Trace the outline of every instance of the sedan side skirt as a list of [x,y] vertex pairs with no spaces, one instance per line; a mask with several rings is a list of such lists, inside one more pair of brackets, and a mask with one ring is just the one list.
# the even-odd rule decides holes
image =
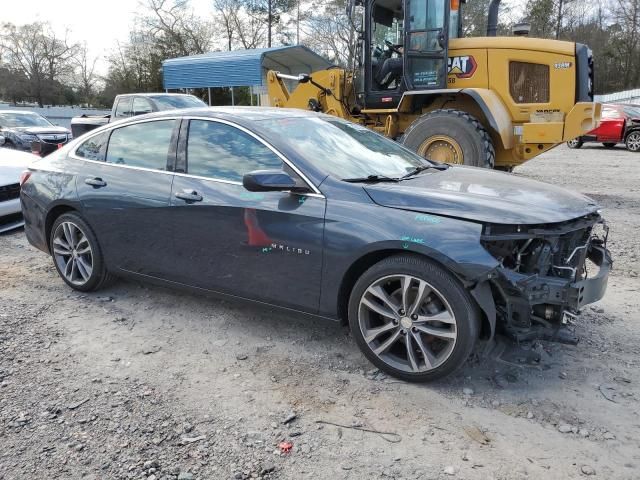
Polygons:
[[263,301],[213,290],[164,279],[149,275],[131,271],[125,269],[119,268],[118,273],[124,276],[141,279],[160,286],[169,286],[180,289],[184,291],[197,292],[212,297],[235,302],[266,306],[285,312],[306,317],[310,319],[317,319],[328,320],[334,322],[342,321],[337,317],[319,314],[275,304]]

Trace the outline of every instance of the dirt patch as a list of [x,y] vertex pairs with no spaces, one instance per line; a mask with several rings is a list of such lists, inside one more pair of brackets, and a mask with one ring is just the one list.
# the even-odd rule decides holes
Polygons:
[[496,346],[487,357],[481,347],[458,375],[432,385],[410,385],[382,375],[362,357],[344,326],[121,280],[105,291],[83,295],[69,289],[57,278],[49,257],[29,246],[22,232],[0,236],[0,479],[230,479],[234,478],[323,479],[393,478],[398,479],[464,478],[469,479],[582,478],[594,471],[597,478],[634,479],[640,463],[639,400],[640,333],[637,328],[639,247],[640,156],[618,149],[583,148],[577,151],[561,147],[515,170],[517,174],[563,185],[594,197],[604,205],[616,265],[604,300],[586,310],[573,327],[582,340],[576,347],[542,342],[523,346],[542,358],[532,366],[505,360]]

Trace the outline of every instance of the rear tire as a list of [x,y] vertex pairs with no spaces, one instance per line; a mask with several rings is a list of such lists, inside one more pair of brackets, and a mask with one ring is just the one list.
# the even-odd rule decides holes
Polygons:
[[612,149],[618,144],[609,142],[605,142],[604,141],[603,146],[608,149]]
[[430,112],[416,119],[404,133],[402,141],[403,145],[426,158],[447,163],[454,163],[486,168],[493,168],[495,164],[495,149],[491,138],[488,132],[476,118],[465,112],[451,109],[442,109]]
[[625,141],[626,146],[629,151],[636,152],[640,152],[640,131],[632,131],[627,137]]
[[578,149],[582,147],[583,146],[583,142],[579,137],[572,140],[568,141],[567,142],[567,146],[570,148],[574,149]]
[[50,251],[57,271],[61,278],[73,289],[85,292],[98,290],[111,282],[113,278],[106,270],[102,253],[97,239],[91,228],[81,216],[74,212],[70,212],[62,215],[56,219],[52,227],[49,242]]
[[436,380],[451,374],[463,365],[474,347],[479,331],[480,311],[467,291],[453,275],[441,267],[425,258],[408,254],[389,257],[370,267],[357,281],[350,295],[348,314],[350,329],[361,351],[377,367],[388,374],[408,382],[424,382]]

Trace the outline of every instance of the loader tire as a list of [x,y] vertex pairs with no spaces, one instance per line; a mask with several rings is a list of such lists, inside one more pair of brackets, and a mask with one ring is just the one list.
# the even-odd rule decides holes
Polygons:
[[425,114],[416,119],[404,133],[402,140],[403,145],[426,158],[441,162],[487,168],[494,168],[495,162],[495,149],[491,138],[488,132],[476,118],[466,112],[450,109],[440,109]]

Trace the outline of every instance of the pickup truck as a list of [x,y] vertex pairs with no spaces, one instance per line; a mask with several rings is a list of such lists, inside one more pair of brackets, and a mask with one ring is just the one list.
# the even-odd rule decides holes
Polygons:
[[75,138],[87,132],[110,122],[138,115],[167,110],[197,107],[207,107],[206,103],[192,95],[172,93],[137,93],[117,95],[114,101],[111,115],[95,116],[82,115],[71,119],[71,130]]

